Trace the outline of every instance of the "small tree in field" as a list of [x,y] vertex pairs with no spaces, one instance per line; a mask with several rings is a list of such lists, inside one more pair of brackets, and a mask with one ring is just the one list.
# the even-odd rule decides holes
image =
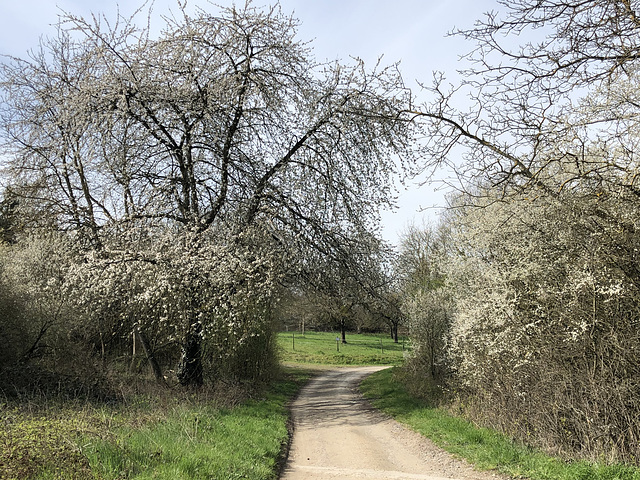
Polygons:
[[348,329],[358,329],[358,317],[371,319],[389,311],[389,306],[385,296],[389,283],[384,271],[384,266],[390,253],[386,245],[372,234],[362,230],[348,237],[344,237],[335,245],[331,256],[320,255],[309,252],[301,266],[299,280],[305,291],[305,298],[315,305],[316,312],[327,318],[330,325],[340,331],[342,341],[346,343],[346,333]]
[[[183,347],[178,379],[185,385],[202,384],[202,342],[213,330],[242,338],[238,315],[255,314],[265,305],[255,299],[273,290],[252,291],[298,263],[297,253],[310,249],[327,258],[339,256],[339,244],[351,232],[374,227],[380,207],[388,203],[396,161],[412,161],[414,127],[403,118],[412,101],[395,66],[367,70],[361,62],[316,64],[307,45],[296,39],[296,20],[283,14],[278,6],[261,10],[248,4],[211,14],[201,9],[193,16],[184,12],[167,22],[158,38],[126,18],[110,24],[97,16],[91,21],[71,15],[63,15],[55,38],[46,40],[28,59],[9,59],[0,71],[5,170],[12,194],[46,212],[59,229],[73,231],[97,269],[135,283],[125,311],[142,312],[139,322],[155,329],[168,314],[170,336]],[[109,294],[107,283],[91,287]],[[149,274],[137,275],[138,268]]]

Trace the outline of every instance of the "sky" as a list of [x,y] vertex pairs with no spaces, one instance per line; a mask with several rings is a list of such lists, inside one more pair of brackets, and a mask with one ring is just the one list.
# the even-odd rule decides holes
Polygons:
[[[417,82],[430,83],[433,71],[442,71],[450,81],[455,82],[457,71],[463,66],[458,58],[472,49],[473,45],[458,37],[446,36],[455,28],[469,28],[488,11],[498,9],[497,0],[280,0],[281,9],[299,19],[301,23],[298,33],[300,40],[310,40],[317,60],[337,60],[348,61],[350,57],[359,57],[372,68],[381,56],[383,65],[400,61],[400,69],[407,85],[414,89],[417,96],[421,95]],[[55,35],[54,25],[62,11],[87,17],[94,13],[103,13],[112,20],[118,11],[125,16],[130,16],[143,0],[0,0],[0,54],[25,57],[28,50],[37,46],[40,37]],[[398,209],[382,212],[382,238],[396,245],[400,234],[410,223],[434,222],[444,202],[445,190],[439,182],[424,183],[424,178],[418,178],[399,188]],[[188,0],[188,8],[198,6],[210,11],[217,11],[216,5],[232,6],[233,0],[218,0],[211,3],[206,0]],[[176,0],[155,0],[153,9],[156,14],[165,14],[177,6]],[[276,0],[254,0],[253,5],[260,6],[272,4]],[[439,172],[435,177],[447,175]],[[234,3],[244,4],[243,0]]]

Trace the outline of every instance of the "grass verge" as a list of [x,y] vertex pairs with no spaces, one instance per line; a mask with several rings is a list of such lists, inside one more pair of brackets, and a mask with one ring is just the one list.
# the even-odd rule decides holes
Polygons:
[[462,418],[453,416],[443,409],[431,407],[424,401],[411,396],[395,376],[394,370],[388,369],[369,376],[362,384],[362,390],[375,406],[428,438],[445,450],[468,461],[483,470],[495,470],[519,478],[525,478],[533,480],[640,480],[640,468],[624,465],[611,465],[582,461],[566,462],[526,446],[519,444],[492,430],[477,427]]
[[402,363],[405,349],[409,346],[402,340],[397,344],[387,335],[374,335],[349,333],[346,337],[347,341],[346,345],[336,340],[339,334],[328,332],[307,332],[303,335],[297,332],[282,332],[277,335],[281,361],[285,362],[338,365],[398,365]]
[[289,370],[284,378],[259,397],[244,401],[235,406],[218,406],[203,395],[136,396],[123,404],[97,406],[89,404],[37,407],[26,410],[16,405],[0,405],[0,414],[7,420],[0,424],[0,479],[62,479],[133,480],[152,479],[191,480],[207,478],[268,480],[277,478],[283,447],[288,441],[288,403],[309,376],[307,372]]

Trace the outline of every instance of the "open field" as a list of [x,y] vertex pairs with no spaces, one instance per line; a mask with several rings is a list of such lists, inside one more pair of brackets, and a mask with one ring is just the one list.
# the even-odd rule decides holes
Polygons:
[[401,382],[395,377],[392,368],[375,373],[361,383],[362,392],[372,401],[373,405],[432,440],[436,444],[447,451],[474,464],[477,468],[485,470],[494,470],[519,478],[535,480],[640,480],[640,469],[632,466],[598,464],[584,461],[574,462],[566,462],[521,444],[514,442],[505,436],[492,430],[480,428],[461,418],[453,416],[442,408],[434,408],[424,401],[409,395]]
[[299,363],[345,365],[397,365],[402,363],[405,353],[409,347],[406,341],[401,339],[397,344],[387,335],[375,335],[348,333],[346,336],[347,344],[336,341],[340,334],[333,332],[306,332],[304,336],[298,332],[282,332],[277,335],[281,361],[288,363]]

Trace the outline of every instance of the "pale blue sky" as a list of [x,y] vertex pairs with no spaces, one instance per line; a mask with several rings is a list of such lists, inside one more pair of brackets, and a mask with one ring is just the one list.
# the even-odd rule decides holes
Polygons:
[[[455,79],[455,71],[459,68],[458,57],[473,47],[459,38],[445,37],[455,27],[468,28],[487,11],[498,7],[494,0],[280,0],[284,13],[293,13],[301,22],[299,34],[301,40],[311,40],[317,58],[321,60],[347,59],[351,56],[361,57],[370,67],[382,55],[385,64],[401,60],[401,70],[408,86],[416,87],[415,79],[429,83],[434,70],[444,71],[450,79]],[[29,48],[37,47],[39,36],[55,34],[53,27],[61,10],[85,16],[93,12],[104,12],[112,19],[118,7],[125,16],[130,14],[142,3],[136,0],[0,0],[0,53],[24,57]],[[383,212],[383,237],[395,244],[399,232],[412,220],[420,222],[422,216],[434,220],[437,210],[431,208],[421,212],[422,208],[443,205],[443,193],[436,184],[400,190],[399,209],[395,212]],[[228,6],[234,3],[230,0],[188,0],[189,5],[216,10],[212,3]],[[164,13],[176,5],[175,0],[155,0],[154,8],[155,13]],[[274,3],[269,0],[255,0],[254,5],[259,6]]]

